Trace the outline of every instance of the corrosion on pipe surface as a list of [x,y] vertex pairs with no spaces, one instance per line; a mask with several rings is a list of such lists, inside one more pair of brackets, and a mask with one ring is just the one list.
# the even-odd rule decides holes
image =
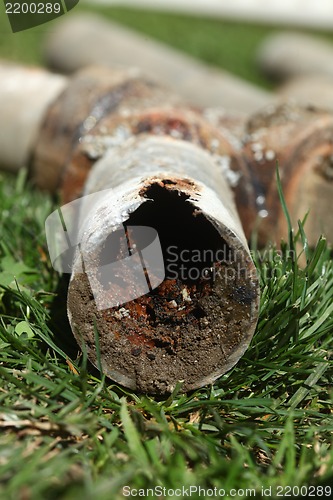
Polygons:
[[[183,390],[189,390],[212,382],[236,363],[249,345],[258,317],[259,289],[258,280],[234,201],[232,189],[241,184],[247,175],[244,163],[235,151],[236,135],[224,133],[205,118],[200,111],[183,106],[177,96],[137,72],[112,71],[104,68],[87,68],[72,78],[51,104],[45,106],[40,131],[31,156],[31,173],[37,185],[51,191],[60,190],[64,202],[70,203],[83,193],[82,200],[92,199],[87,210],[82,208],[77,220],[79,246],[70,265],[72,273],[68,295],[68,315],[73,332],[79,343],[84,342],[89,358],[97,366],[95,335],[98,330],[102,368],[114,381],[143,392],[162,394],[172,391],[178,381],[183,381]],[[153,247],[153,234],[157,234],[163,265],[151,253],[147,263],[147,250]],[[148,289],[137,288],[138,269],[144,272]],[[139,228],[150,228],[143,241],[136,235]],[[109,266],[118,265],[117,274],[108,274]],[[129,268],[124,265],[129,259],[133,265]]]

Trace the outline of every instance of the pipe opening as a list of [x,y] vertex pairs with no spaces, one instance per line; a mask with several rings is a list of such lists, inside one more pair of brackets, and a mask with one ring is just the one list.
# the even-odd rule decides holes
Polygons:
[[140,206],[129,218],[127,225],[142,225],[154,228],[158,233],[162,249],[165,268],[165,279],[177,279],[191,286],[201,278],[207,280],[215,262],[225,262],[230,259],[231,249],[212,224],[189,200],[190,196],[177,189],[175,181],[166,180],[161,183],[151,184],[145,191],[144,195],[148,201]]

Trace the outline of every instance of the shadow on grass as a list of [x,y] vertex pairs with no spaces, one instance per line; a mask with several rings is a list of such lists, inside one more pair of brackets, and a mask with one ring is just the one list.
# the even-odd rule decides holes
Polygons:
[[[67,357],[73,360],[77,360],[81,355],[81,350],[73,334],[67,314],[67,296],[70,277],[69,275],[65,274],[60,277],[57,287],[55,291],[56,297],[52,303],[50,310],[50,319],[47,325],[50,330],[54,333],[54,342],[69,356]],[[92,375],[99,378],[100,374],[97,368],[87,359],[87,371]]]

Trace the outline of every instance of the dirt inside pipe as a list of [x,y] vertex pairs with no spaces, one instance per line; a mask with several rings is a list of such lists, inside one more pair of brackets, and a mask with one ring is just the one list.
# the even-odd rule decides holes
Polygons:
[[[68,299],[74,333],[79,342],[83,339],[87,347],[89,358],[96,363],[94,323],[98,331],[103,371],[113,379],[141,392],[163,394],[172,391],[178,381],[184,381],[183,390],[190,390],[211,382],[231,367],[243,353],[253,333],[255,310],[257,306],[257,282],[253,275],[252,263],[239,251],[234,251],[212,223],[189,201],[189,196],[172,186],[172,182],[165,179],[164,183],[155,183],[148,187],[143,194],[147,201],[131,214],[126,222],[126,227],[148,226],[157,230],[163,252],[165,277],[161,284],[149,293],[119,306],[103,310],[97,310],[90,284],[85,274],[76,274],[71,281]],[[111,234],[98,251],[101,266],[108,261],[123,259],[126,252],[126,244],[110,245]],[[120,279],[119,283],[104,283],[105,294],[113,294],[116,286],[127,286]]]

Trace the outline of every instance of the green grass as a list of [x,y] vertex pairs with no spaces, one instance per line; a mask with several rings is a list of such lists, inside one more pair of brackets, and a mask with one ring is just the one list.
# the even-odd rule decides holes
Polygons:
[[[327,485],[332,480],[333,378],[333,263],[325,239],[321,238],[315,249],[308,249],[305,223],[294,237],[292,231],[279,248],[270,247],[254,254],[261,281],[261,306],[258,327],[250,347],[239,363],[215,384],[186,395],[176,392],[165,400],[139,395],[123,389],[100,376],[79,351],[71,333],[66,317],[66,281],[53,270],[48,259],[44,231],[44,221],[55,205],[50,197],[35,190],[27,183],[23,171],[17,179],[0,173],[0,498],[25,500],[66,499],[98,500],[123,498],[122,489],[126,484],[134,488],[163,487],[170,489],[193,487],[256,490],[256,498],[261,498],[262,488],[272,488],[272,494],[277,492],[277,486]],[[253,49],[267,30],[213,21],[109,9],[109,15],[209,61],[222,65],[253,81],[261,81],[253,68]],[[40,62],[40,44],[46,28],[37,28],[23,34],[8,35],[3,17],[0,26],[0,55],[27,62]],[[228,51],[220,51],[218,40],[228,44]],[[301,258],[295,258],[295,247],[303,247]],[[326,498],[319,489],[313,498]],[[246,498],[240,494],[231,498]]]
[[[322,237],[313,251],[307,248],[303,227],[297,236],[277,249],[273,247],[254,253],[261,280],[262,297],[259,323],[252,344],[238,365],[215,384],[185,395],[176,392],[165,400],[139,395],[122,389],[97,373],[78,352],[65,317],[65,283],[52,269],[48,260],[44,232],[44,220],[53,207],[49,198],[27,186],[22,172],[17,181],[5,175],[0,178],[0,214],[1,219],[0,258],[0,378],[0,498],[67,499],[81,498],[112,499],[122,498],[121,489],[127,485],[138,488],[161,486],[172,489],[193,486],[208,488],[255,488],[259,499],[262,487],[294,486],[326,484],[332,472],[333,391],[331,384],[333,373],[332,349],[333,311],[333,264],[325,241]],[[295,241],[302,241],[307,263],[302,269],[294,255]]]

